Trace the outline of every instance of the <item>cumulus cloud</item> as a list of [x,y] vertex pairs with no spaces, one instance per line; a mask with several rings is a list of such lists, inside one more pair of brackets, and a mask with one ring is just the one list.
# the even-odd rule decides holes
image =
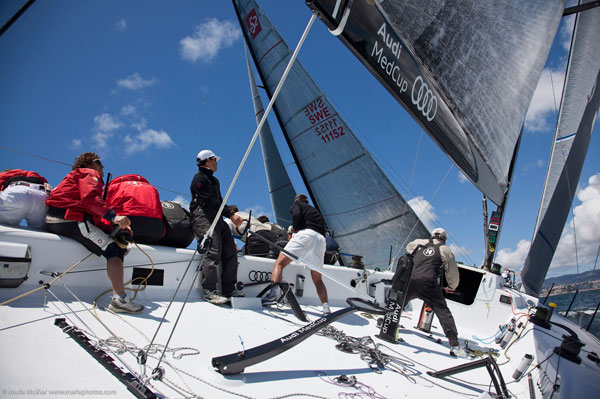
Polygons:
[[194,32],[191,36],[187,36],[180,40],[180,53],[183,60],[194,62],[199,61],[208,62],[217,56],[220,50],[229,47],[241,37],[241,33],[238,27],[230,21],[219,21],[218,19],[212,18],[201,24],[196,27]]
[[554,122],[547,118],[555,111],[557,111],[561,96],[564,82],[564,71],[554,70],[546,68],[543,71],[534,94],[525,119],[525,128],[532,131],[544,131],[550,129]]
[[597,226],[600,226],[600,172],[588,178],[587,186],[579,190],[576,197],[581,203],[573,209],[574,218],[568,221],[560,240],[551,265],[553,269],[575,266],[575,243],[577,246],[577,255],[579,266],[584,265],[594,262],[600,243],[600,231]]
[[121,19],[116,23],[115,27],[115,30],[120,31],[125,30],[127,27],[127,23],[125,19]]
[[435,221],[437,220],[437,216],[434,211],[434,207],[422,196],[412,198],[407,202],[413,210],[429,231],[433,230],[436,226],[435,225]]
[[158,83],[158,79],[154,77],[151,79],[145,79],[138,73],[136,72],[131,75],[123,79],[117,80],[117,86],[124,89],[129,90],[133,90],[135,91],[140,90],[146,87],[152,86]]
[[[576,265],[575,253],[577,253],[577,259],[580,267],[594,262],[600,243],[600,231],[598,227],[600,223],[600,172],[589,178],[586,186],[579,190],[576,197],[581,202],[572,209],[574,217],[568,221],[563,232],[550,267],[552,269],[564,269],[564,273],[571,272]],[[506,267],[521,270],[531,244],[529,240],[520,240],[516,249],[502,249],[498,251],[496,261]],[[575,242],[578,247],[575,251]]]
[[465,183],[469,182],[468,178],[460,171],[459,170],[458,176],[457,176],[460,183]]
[[107,113],[102,113],[94,118],[94,130],[107,133],[115,130],[119,128],[122,124],[115,118],[111,114]]
[[161,148],[161,149],[168,148],[174,145],[174,143],[168,134],[164,131],[157,131],[152,129],[148,129],[135,136],[126,135],[124,139],[126,145],[125,151],[127,154],[131,154],[149,149],[150,147]]
[[137,110],[135,106],[131,105],[126,105],[121,108],[121,114],[124,116],[128,116],[135,115],[137,114]]

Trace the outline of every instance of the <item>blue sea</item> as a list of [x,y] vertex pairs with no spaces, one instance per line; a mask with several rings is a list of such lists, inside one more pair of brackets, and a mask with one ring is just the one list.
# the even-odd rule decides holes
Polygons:
[[[571,320],[585,329],[589,324],[592,317],[597,306],[600,301],[600,290],[590,290],[588,291],[579,291],[576,297],[567,316]],[[554,310],[564,316],[572,300],[575,293],[552,295],[547,299],[546,304],[550,302],[555,302],[558,307]],[[600,308],[595,317],[589,330],[593,335],[600,339]],[[543,301],[545,297],[539,298]]]

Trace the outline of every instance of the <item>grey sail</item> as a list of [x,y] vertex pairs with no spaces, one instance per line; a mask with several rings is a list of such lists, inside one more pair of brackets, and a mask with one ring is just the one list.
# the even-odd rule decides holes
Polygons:
[[599,103],[597,90],[600,67],[600,41],[598,37],[600,30],[600,8],[595,8],[578,14],[575,25],[559,116],[536,227],[531,246],[522,271],[523,288],[531,295],[538,295],[552,260],[570,210],[592,134]]
[[[342,252],[362,255],[366,267],[387,267],[389,260],[390,248],[400,242],[429,236],[429,232],[340,116],[324,94],[298,61],[293,67],[275,103],[274,110],[312,199],[323,215],[329,230],[333,232]],[[233,1],[247,42],[262,80],[269,95],[273,92],[282,75],[292,52],[255,1]]]
[[565,0],[491,1],[439,0],[421,1],[405,0],[363,1],[313,0],[307,6],[317,11],[324,22],[421,125],[461,170],[487,197],[498,205],[502,204],[508,191],[511,161],[516,151],[523,122],[563,12]]
[[[286,228],[291,224],[289,209],[294,200],[296,193],[288,175],[275,142],[268,122],[265,122],[259,134],[264,164],[267,177],[267,181],[273,210],[276,223]],[[264,109],[254,77],[250,62],[246,52],[246,58],[250,84],[256,118],[258,124],[264,114]]]

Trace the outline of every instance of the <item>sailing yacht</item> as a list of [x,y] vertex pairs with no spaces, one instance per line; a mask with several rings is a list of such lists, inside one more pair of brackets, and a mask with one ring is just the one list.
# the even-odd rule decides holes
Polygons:
[[[235,298],[230,305],[216,306],[202,300],[198,274],[202,256],[195,250],[131,244],[125,263],[126,276],[145,312],[137,316],[114,314],[107,310],[105,263],[68,238],[29,228],[0,225],[0,247],[3,264],[0,294],[0,333],[5,360],[0,379],[4,396],[183,398],[357,397],[372,398],[424,397],[592,397],[600,391],[600,341],[539,301],[537,295],[549,265],[533,252],[522,288],[492,268],[460,266],[460,286],[447,300],[469,358],[452,357],[437,319],[429,320],[425,305],[416,299],[394,314],[386,308],[394,274],[392,269],[357,269],[331,264],[321,268],[334,312],[322,318],[316,291],[307,278],[314,267],[298,258],[284,270],[284,280],[290,283],[279,305],[264,307],[257,297],[268,284],[274,259],[240,255],[238,278],[247,298]],[[438,1],[424,5],[407,1],[313,0],[308,5],[321,20],[337,35],[421,125],[477,188],[499,207],[488,225],[488,259],[493,259],[525,114],[550,46],[564,9],[564,1],[496,2],[492,4]],[[371,265],[389,259],[389,244],[429,234],[423,224],[398,193],[304,68],[255,0],[232,1],[259,76],[271,101],[264,114],[273,108],[312,198],[340,242]],[[572,75],[586,75],[586,101],[580,102],[574,124],[577,133],[554,186],[547,209],[564,208],[564,184],[576,182],[600,104],[598,52],[592,52],[591,67]],[[600,8],[580,7],[573,47],[593,45],[600,18]],[[551,232],[558,226],[541,215],[537,234],[552,247]],[[382,333],[386,317],[396,317],[398,327],[390,337]],[[511,29],[494,31],[489,20],[511,22]],[[365,192],[359,190],[365,181],[373,182]],[[565,92],[580,83],[566,84]],[[262,116],[257,131],[265,124]]]

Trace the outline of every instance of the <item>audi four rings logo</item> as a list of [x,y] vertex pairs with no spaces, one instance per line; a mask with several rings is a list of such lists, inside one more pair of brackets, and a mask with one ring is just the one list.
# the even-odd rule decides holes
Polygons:
[[267,272],[261,271],[251,270],[248,277],[251,282],[259,282],[264,281],[266,282],[271,280],[271,272]]
[[431,122],[435,117],[437,110],[437,98],[421,76],[418,76],[413,85],[411,98],[412,102],[427,120]]

